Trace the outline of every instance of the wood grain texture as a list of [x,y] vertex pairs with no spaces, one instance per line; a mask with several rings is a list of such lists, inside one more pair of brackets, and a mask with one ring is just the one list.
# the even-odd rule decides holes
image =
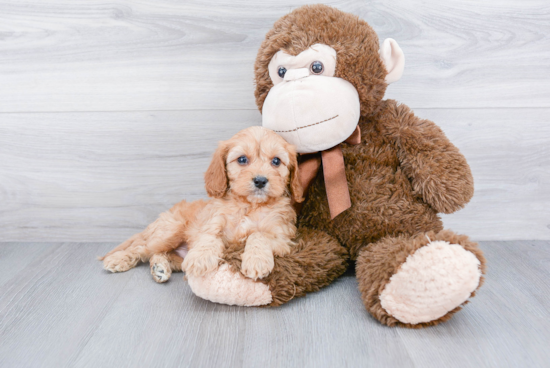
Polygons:
[[295,300],[279,308],[244,308],[210,303],[194,296],[180,274],[174,274],[170,282],[161,285],[154,283],[145,265],[123,274],[108,274],[93,257],[110,249],[115,244],[71,243],[58,244],[24,243],[0,244],[10,249],[5,262],[24,258],[30,249],[41,255],[40,259],[19,268],[10,284],[0,285],[0,366],[5,367],[169,367],[173,366],[228,367],[333,367],[337,366],[362,367],[547,367],[550,356],[550,287],[547,281],[550,274],[550,242],[518,241],[514,242],[485,242],[480,245],[488,259],[489,269],[485,284],[476,297],[447,323],[420,330],[384,327],[368,315],[362,304],[353,273],[348,273],[323,290]]
[[[183,199],[193,200],[206,197],[202,176],[218,141],[227,138],[242,128],[259,123],[261,118],[257,111],[220,110],[214,111],[4,114],[0,130],[0,228],[3,241],[121,241],[143,228],[175,203]],[[416,115],[436,121],[466,156],[473,170],[476,190],[473,200],[461,211],[444,217],[445,226],[479,240],[506,239],[550,239],[550,136],[549,109],[416,109]]]
[[11,282],[15,279],[19,277],[19,271],[23,269],[40,257],[44,257],[44,254],[51,250],[56,245],[48,243],[42,244],[38,247],[30,247],[22,246],[17,243],[2,243],[0,246],[0,270],[4,270],[0,274],[0,286],[4,285]]
[[0,126],[0,186],[0,225],[3,241],[23,239],[44,240],[73,240],[77,241],[120,240],[137,231],[182,199],[193,200],[205,197],[203,174],[219,141],[228,138],[241,129],[259,123],[259,113],[255,111],[189,111],[183,112],[74,113],[52,114],[8,114]]
[[[27,266],[12,271],[16,276],[8,283],[0,287],[0,363],[1,367],[65,367],[70,366],[95,331],[99,322],[110,309],[110,305],[118,298],[125,285],[133,275],[123,274],[116,278],[108,278],[107,271],[103,271],[94,257],[108,249],[105,244],[81,244],[77,245],[64,243],[55,246],[39,244],[17,244],[22,253],[27,247],[43,254]],[[8,256],[10,260],[16,257]]]
[[451,140],[465,155],[473,171],[475,191],[473,199],[462,211],[449,215],[442,215],[445,226],[461,233],[467,234],[478,240],[537,239],[550,239],[550,109],[471,109],[435,110],[417,110],[418,115],[431,120],[439,124]]
[[[201,178],[217,140],[226,139],[240,129],[262,121],[254,105],[252,67],[259,44],[275,20],[306,1],[288,2],[138,0],[72,2],[65,0],[0,1],[0,241],[120,241],[148,224],[160,213],[184,197],[191,200],[205,197]],[[428,1],[421,4],[403,0],[393,2],[353,0],[328,3],[370,21],[381,38],[395,37],[406,54],[407,65],[403,79],[389,88],[386,98],[394,98],[416,109],[417,115],[435,120],[466,155],[473,169],[477,191],[472,202],[462,212],[444,217],[446,226],[477,239],[550,239],[550,180],[549,176],[550,106],[550,8],[546,0],[519,1]]]
[[[257,50],[266,33],[280,16],[309,1],[248,1],[210,0],[206,1],[136,0],[99,1],[37,0],[18,1],[0,0],[0,112],[105,111],[205,109],[255,109],[253,94],[253,64]],[[403,79],[389,88],[388,96],[400,100],[414,108],[473,107],[550,107],[550,7],[547,0],[517,1],[429,1],[421,3],[403,0],[389,2],[355,0],[326,2],[366,19],[379,34],[380,39],[391,37],[397,40],[405,52],[407,64]]]

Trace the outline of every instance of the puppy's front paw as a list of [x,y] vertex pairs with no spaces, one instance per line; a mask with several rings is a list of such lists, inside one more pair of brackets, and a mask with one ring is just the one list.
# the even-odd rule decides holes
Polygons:
[[103,261],[103,267],[104,269],[114,273],[117,272],[124,272],[136,266],[140,259],[138,255],[124,251],[118,251],[106,257]]
[[247,277],[255,280],[263,278],[267,276],[273,270],[274,266],[274,258],[272,252],[257,252],[245,251],[242,256],[241,272]]
[[279,256],[284,256],[290,254],[291,250],[291,248],[290,244],[294,244],[290,242],[278,241],[280,242],[274,242],[272,245],[272,250],[274,255]]
[[195,248],[190,250],[184,259],[182,266],[182,270],[188,275],[198,276],[202,276],[217,269],[219,264],[220,258],[216,253],[211,250],[199,249]]

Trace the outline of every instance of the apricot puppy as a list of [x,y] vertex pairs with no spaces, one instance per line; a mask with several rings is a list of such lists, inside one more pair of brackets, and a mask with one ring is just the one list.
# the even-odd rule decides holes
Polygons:
[[181,202],[163,214],[143,231],[130,238],[103,257],[104,268],[112,272],[122,272],[131,269],[140,261],[150,260],[151,272],[156,282],[166,282],[173,271],[185,271],[187,275],[201,276],[216,269],[227,244],[242,244],[243,250],[241,272],[246,276],[255,280],[267,276],[274,268],[274,255],[282,256],[290,252],[296,231],[296,214],[291,204],[291,198],[301,203],[303,192],[299,181],[295,148],[269,129],[255,126],[243,130],[228,140],[220,143],[205,174],[206,193],[213,198],[207,201]]

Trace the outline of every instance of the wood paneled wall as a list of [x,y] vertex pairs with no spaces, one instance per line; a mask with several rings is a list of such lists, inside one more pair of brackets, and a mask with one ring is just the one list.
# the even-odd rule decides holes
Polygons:
[[[258,47],[275,20],[306,1],[256,1],[214,0],[208,1],[140,0],[75,2],[66,0],[0,1],[0,241],[119,241],[146,226],[161,212],[183,198],[194,199],[205,197],[201,176],[218,141],[247,126],[261,124],[253,96],[253,64]],[[375,1],[356,0],[326,2],[367,19],[382,39],[390,36],[398,41],[407,58],[404,77],[388,89],[387,98],[394,98],[412,107],[417,115],[437,122],[467,157],[473,170],[477,192],[465,210],[444,217],[446,226],[480,240],[523,239],[550,239],[550,4],[545,0],[523,1]]]

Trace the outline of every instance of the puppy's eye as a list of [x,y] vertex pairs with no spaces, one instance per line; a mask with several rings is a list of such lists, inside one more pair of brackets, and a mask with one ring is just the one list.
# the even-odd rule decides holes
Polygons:
[[272,165],[276,167],[277,167],[281,164],[281,160],[277,157],[276,157],[272,159]]
[[285,70],[287,69],[286,68],[282,67],[282,66],[278,68],[278,75],[282,78],[284,78],[285,75],[287,70]]
[[324,68],[322,62],[318,61],[315,61],[311,64],[310,69],[313,74],[320,74],[323,72]]
[[248,159],[247,157],[243,155],[243,156],[238,157],[237,161],[239,165],[246,165],[248,163]]

